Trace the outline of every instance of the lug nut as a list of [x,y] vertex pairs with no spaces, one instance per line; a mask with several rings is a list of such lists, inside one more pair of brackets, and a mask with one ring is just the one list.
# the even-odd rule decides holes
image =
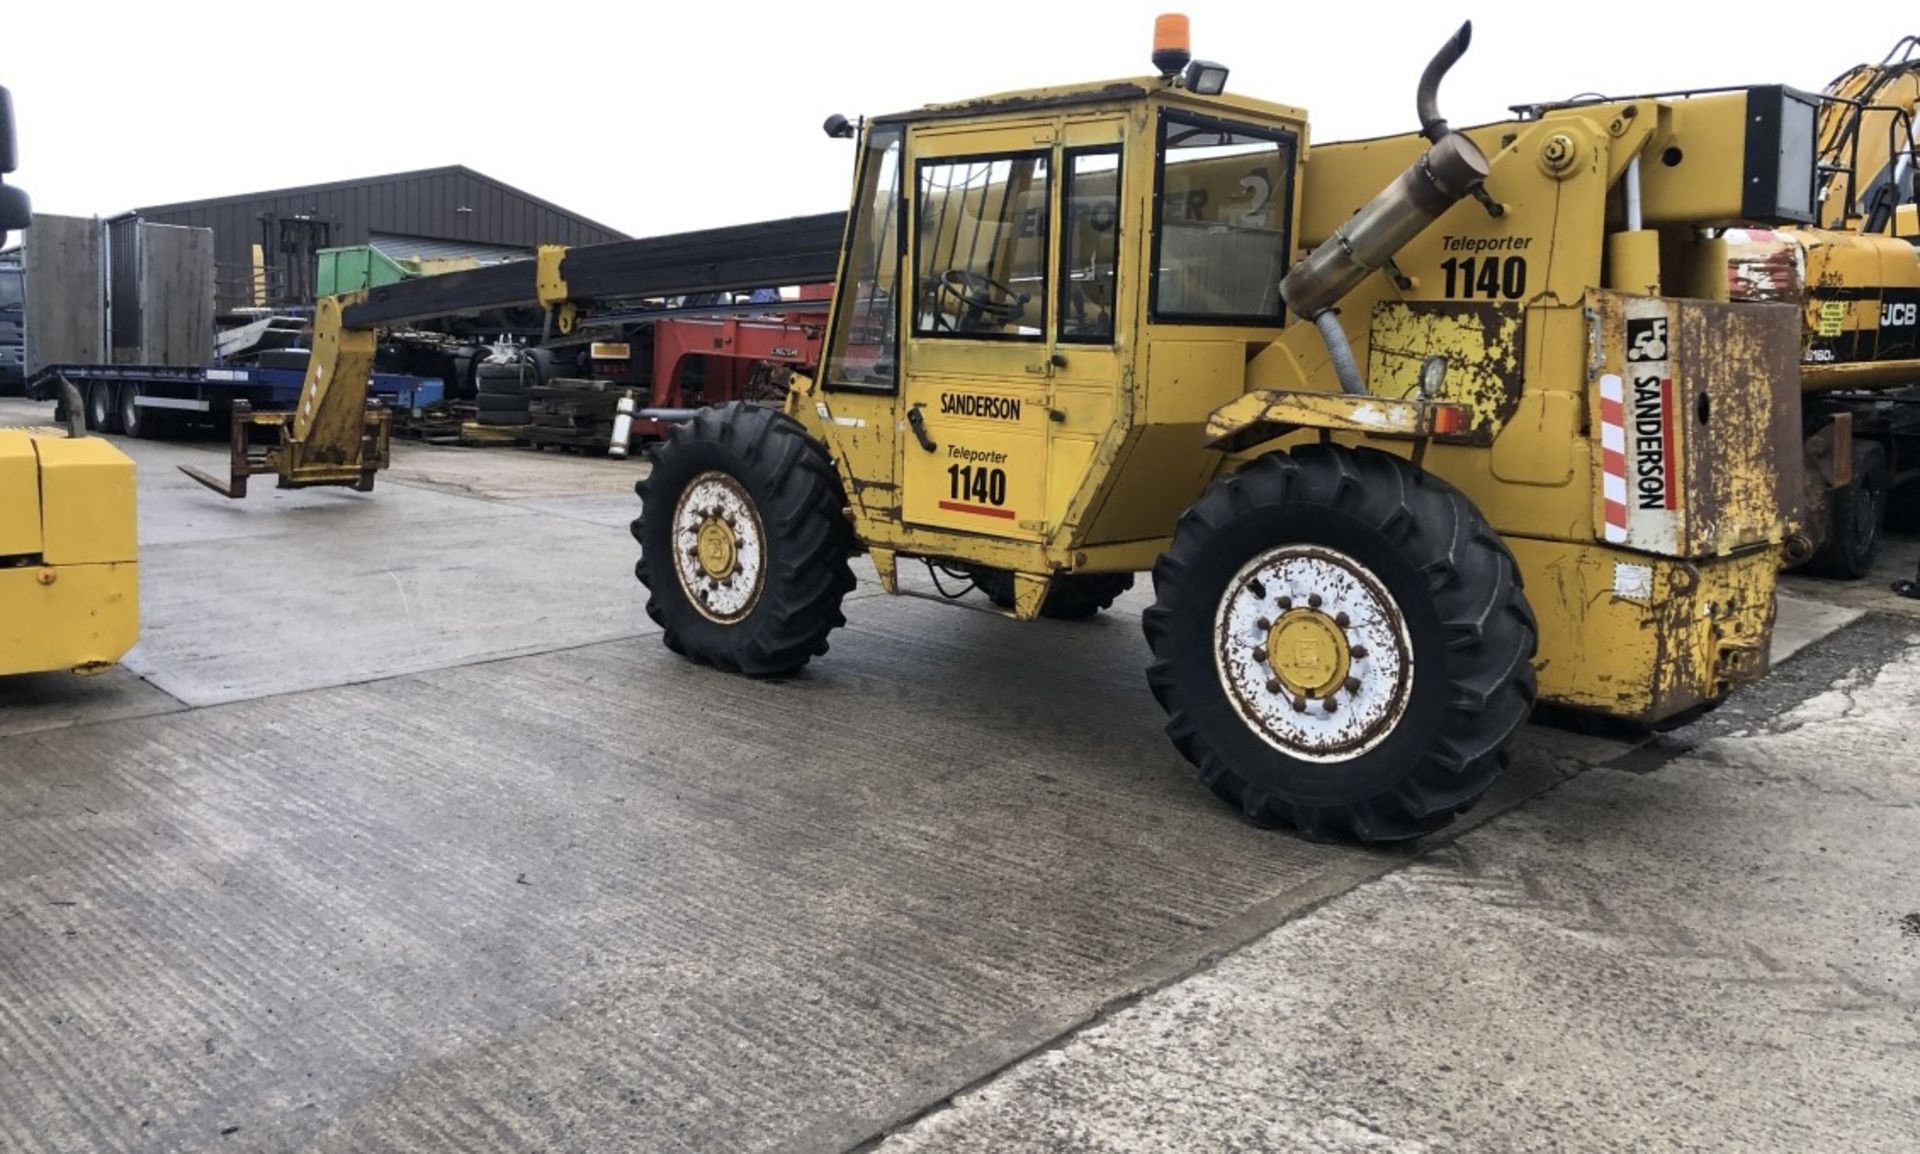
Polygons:
[[1307,709],[1307,703],[1305,697],[1292,698],[1292,704],[1293,710],[1297,713],[1305,713]]
[[1279,598],[1278,604],[1282,610],[1290,610],[1294,605],[1293,599],[1289,596],[1283,596]]
[[1269,679],[1267,683],[1267,690],[1271,693],[1279,693],[1282,688],[1281,682],[1277,679]]
[[1254,660],[1260,663],[1264,663],[1268,661],[1268,651],[1263,647],[1257,647],[1253,654]]
[[1362,660],[1368,657],[1369,652],[1365,646],[1353,646],[1349,652],[1351,658],[1355,660]]
[[1337,701],[1331,694],[1324,700],[1324,708],[1326,713],[1331,714],[1337,712]]
[[1344,629],[1350,625],[1350,619],[1347,613],[1341,612],[1335,616],[1335,621],[1338,626]]
[[1323,603],[1320,594],[1315,593],[1309,595],[1308,602],[1309,608],[1319,609]]
[[1350,694],[1357,694],[1362,687],[1359,678],[1349,676],[1345,681],[1343,688]]
[[1256,628],[1264,633],[1272,629],[1272,624],[1271,620],[1265,617],[1261,617],[1256,622]]

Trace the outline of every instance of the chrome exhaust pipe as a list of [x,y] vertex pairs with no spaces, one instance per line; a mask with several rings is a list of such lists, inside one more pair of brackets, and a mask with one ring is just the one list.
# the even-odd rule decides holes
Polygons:
[[1440,81],[1464,52],[1470,39],[1470,21],[1445,43],[1423,73],[1416,98],[1423,134],[1434,143],[1405,172],[1289,271],[1279,289],[1288,308],[1301,317],[1315,322],[1327,343],[1344,393],[1364,394],[1367,389],[1341,327],[1327,315],[1336,303],[1368,276],[1386,265],[1396,253],[1459,201],[1479,188],[1491,170],[1486,156],[1468,137],[1452,131],[1438,112],[1437,92]]

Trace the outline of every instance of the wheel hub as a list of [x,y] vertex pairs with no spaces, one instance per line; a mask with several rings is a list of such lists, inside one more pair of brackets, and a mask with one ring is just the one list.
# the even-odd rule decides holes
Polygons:
[[1268,744],[1291,757],[1306,761],[1335,762],[1354,758],[1381,744],[1397,727],[1410,699],[1414,669],[1410,635],[1402,613],[1381,579],[1354,557],[1319,545],[1283,545],[1255,555],[1226,586],[1215,621],[1215,660],[1222,684],[1241,719]]
[[1268,664],[1288,692],[1312,698],[1324,698],[1345,683],[1350,667],[1350,650],[1345,634],[1332,618],[1316,609],[1295,609],[1285,613],[1272,627],[1267,640]]
[[735,572],[738,562],[738,547],[732,528],[722,519],[709,517],[702,520],[696,532],[699,564],[710,579],[718,580],[728,578]]
[[748,491],[737,478],[716,470],[699,474],[690,481],[677,499],[673,515],[674,569],[682,590],[699,613],[715,622],[726,624],[744,619],[757,604],[766,580],[767,551],[764,525]]

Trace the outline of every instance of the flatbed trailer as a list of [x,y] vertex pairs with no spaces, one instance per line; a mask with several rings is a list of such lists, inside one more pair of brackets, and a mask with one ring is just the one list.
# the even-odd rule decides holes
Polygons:
[[[292,408],[299,399],[305,369],[238,365],[180,367],[135,365],[57,364],[40,368],[27,380],[26,393],[31,399],[59,400],[59,382],[63,378],[76,385],[85,401],[85,424],[90,431],[145,437],[163,436],[187,422],[203,419],[225,429],[237,403],[264,410]],[[374,372],[370,394],[394,411],[415,414],[445,399],[446,385],[440,380],[401,374]]]

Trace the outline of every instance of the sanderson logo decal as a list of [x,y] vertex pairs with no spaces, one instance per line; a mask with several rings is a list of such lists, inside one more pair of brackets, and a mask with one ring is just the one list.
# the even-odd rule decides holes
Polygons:
[[987,394],[947,393],[940,394],[940,414],[945,415],[954,415],[1016,422],[1020,420],[1022,402],[1017,399],[996,396]]

